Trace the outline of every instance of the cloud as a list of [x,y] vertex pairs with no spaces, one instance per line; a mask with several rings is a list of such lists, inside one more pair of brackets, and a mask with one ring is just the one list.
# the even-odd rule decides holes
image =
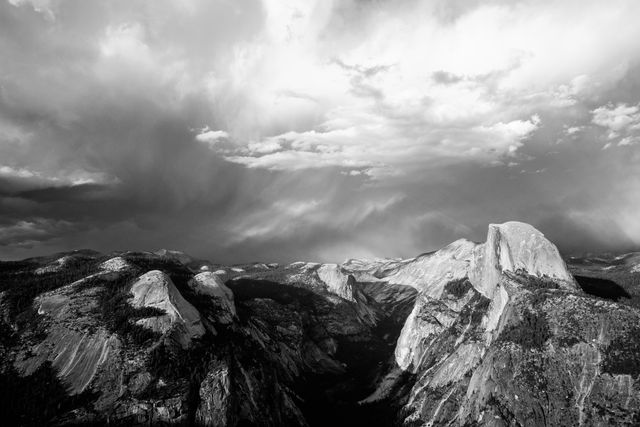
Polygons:
[[196,135],[195,139],[200,142],[208,144],[212,146],[218,142],[225,139],[229,139],[229,135],[227,132],[220,130],[212,130],[205,126],[200,133]]
[[566,128],[566,134],[572,136],[577,134],[583,130],[583,127],[581,126],[572,126]]
[[51,0],[8,0],[8,3],[16,7],[21,7],[27,5],[31,6],[35,12],[43,14],[47,20],[51,21],[55,20],[55,14],[52,8]]
[[140,23],[134,22],[107,27],[104,35],[100,42],[100,53],[106,57],[120,57],[132,61],[145,62],[150,55],[150,49],[144,40],[145,36],[143,27]]
[[448,85],[458,83],[465,79],[462,77],[446,71],[439,70],[432,73],[432,78],[436,83]]
[[640,136],[630,137],[632,136],[627,136],[623,138],[618,142],[618,146],[628,146],[637,144],[640,140]]
[[16,0],[0,3],[0,227],[0,258],[14,258],[82,247],[104,250],[174,247],[220,263],[260,259],[282,261],[300,258],[340,261],[349,256],[413,256],[461,237],[484,240],[487,223],[518,219],[538,225],[565,250],[609,249],[640,244],[638,210],[638,103],[640,99],[640,28],[634,23],[640,7],[637,1],[531,0],[396,2],[259,0],[167,2],[91,2]]
[[69,171],[59,171],[54,175],[48,175],[34,170],[21,167],[0,166],[0,179],[8,180],[27,188],[43,188],[47,187],[51,188],[91,184],[102,185],[114,185],[119,183],[118,179],[102,172],[89,172],[85,170],[78,169]]
[[592,122],[597,125],[603,128],[607,131],[607,139],[610,141],[618,141],[617,146],[626,146],[633,145],[640,141],[640,104],[633,106],[629,106],[623,102],[616,105],[610,104],[596,108],[592,112],[593,115]]
[[[293,4],[283,9],[267,2],[267,26],[275,27],[242,49],[243,54],[234,60],[241,77],[229,76],[230,81],[246,80],[247,73],[260,74],[257,85],[247,89],[245,108],[262,118],[235,124],[249,140],[246,147],[278,141],[286,149],[268,157],[240,149],[226,159],[249,167],[276,170],[344,166],[349,160],[357,167],[415,168],[438,162],[473,161],[483,164],[491,164],[517,152],[536,129],[518,133],[514,126],[532,124],[531,117],[537,117],[536,128],[545,120],[545,114],[572,114],[566,108],[578,109],[581,103],[621,79],[629,62],[639,60],[639,55],[629,53],[640,46],[625,35],[609,33],[635,6],[621,1],[609,9],[616,12],[602,14],[595,3],[578,9],[576,2],[558,7],[550,2],[519,2],[517,6],[509,2],[473,3],[451,9],[440,2],[435,5],[408,2],[393,10],[388,3],[380,2],[363,9],[359,15],[345,5],[327,13],[327,7],[315,3],[299,8]],[[321,144],[340,154],[341,158],[315,150],[289,148],[290,144]],[[355,20],[348,33],[339,23],[346,15]],[[298,97],[283,97],[293,87],[298,95],[315,101],[306,104]],[[292,132],[290,125],[282,132],[282,120],[304,128]],[[455,10],[455,19],[442,19],[443,10]],[[299,32],[301,22],[314,22],[307,33]],[[566,19],[589,25],[565,26]],[[600,55],[582,47],[591,43]],[[500,124],[511,124],[513,133]],[[566,40],[565,45],[552,42],[559,39]]]
[[33,172],[24,168],[13,168],[9,166],[0,166],[0,176],[4,177],[15,178],[32,178],[37,175]]
[[428,124],[417,124],[424,133],[410,136],[397,135],[394,129],[398,126],[392,118],[375,116],[359,118],[357,126],[332,129],[333,123],[327,121],[323,126],[327,131],[290,132],[249,144],[248,149],[237,150],[242,155],[231,155],[224,157],[229,161],[253,168],[266,168],[272,170],[299,170],[309,168],[336,167],[351,169],[393,169],[417,167],[436,160],[451,163],[463,161],[486,163],[514,154],[523,143],[540,126],[540,117],[535,115],[526,120],[516,120],[476,126],[469,129],[428,128]]
[[255,142],[249,143],[247,147],[248,152],[254,154],[266,154],[274,152],[282,149],[281,143],[276,140],[272,139],[267,141]]
[[598,109],[593,110],[593,123],[609,129],[614,132],[625,132],[631,129],[640,129],[640,106],[628,106],[625,104],[618,104],[617,106],[609,105],[597,108]]
[[232,156],[226,157],[227,160],[234,163],[245,165],[251,168],[263,168],[276,171],[284,171],[288,170],[293,171],[309,169],[329,167],[352,168],[364,168],[371,167],[372,164],[363,160],[355,160],[347,158],[343,152],[335,152],[329,153],[318,151],[308,151],[291,150],[271,153],[256,157],[252,156]]
[[73,226],[71,223],[64,221],[53,221],[42,218],[37,218],[30,221],[19,221],[10,225],[0,225],[0,245],[11,245],[16,244],[22,247],[30,248],[39,243],[56,237],[60,232]]

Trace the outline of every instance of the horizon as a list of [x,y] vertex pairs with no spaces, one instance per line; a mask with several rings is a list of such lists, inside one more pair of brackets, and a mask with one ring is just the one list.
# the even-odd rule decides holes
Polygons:
[[230,263],[308,260],[339,262],[347,258],[410,257],[438,249],[460,238],[483,242],[488,224],[516,220],[534,225],[567,256],[604,253],[620,254],[640,250],[640,28],[640,2],[629,0],[595,1],[470,0],[402,1],[291,1],[263,0],[170,2],[142,1],[0,0],[0,167],[0,260],[15,260],[89,247],[106,254],[115,250],[177,249],[198,258]]
[[[472,240],[464,238],[459,238],[439,248],[427,250],[411,256],[394,256],[350,257],[341,260],[292,259],[286,260],[264,259],[238,260],[217,260],[192,254],[177,248],[138,249],[134,250],[128,249],[115,249],[107,251],[99,251],[95,249],[86,247],[67,250],[58,252],[50,253],[35,254],[26,258],[4,259],[0,258],[0,262],[24,261],[33,258],[33,259],[63,256],[80,252],[94,252],[104,256],[108,256],[112,255],[117,256],[129,252],[147,253],[156,255],[162,251],[170,251],[185,255],[191,258],[195,261],[204,261],[209,262],[215,265],[243,265],[261,263],[270,263],[289,264],[297,262],[318,262],[336,264],[340,265],[353,259],[372,260],[406,260],[415,259],[422,256],[432,254],[459,240],[468,240],[475,244],[483,244],[486,240]],[[566,253],[559,249],[559,253],[563,259],[599,258],[600,257],[609,258],[614,258],[628,255],[636,253],[640,253],[640,248],[628,248],[627,250],[621,251],[590,252],[576,253]]]

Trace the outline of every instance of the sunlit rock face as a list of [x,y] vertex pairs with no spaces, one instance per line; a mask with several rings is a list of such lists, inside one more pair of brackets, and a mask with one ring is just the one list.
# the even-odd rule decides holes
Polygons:
[[[464,263],[457,259],[440,257],[441,261],[433,271],[452,271],[449,275],[453,280],[440,284],[441,274],[432,277],[436,286],[424,283],[417,301],[401,332],[395,352],[398,367],[415,375],[416,381],[405,401],[403,423],[431,425],[605,425],[614,419],[631,426],[635,419],[628,410],[640,407],[639,388],[630,384],[631,376],[640,374],[632,365],[610,364],[604,360],[613,354],[611,336],[623,336],[640,315],[634,308],[596,301],[582,294],[555,246],[531,225],[515,222],[490,225],[486,243],[473,246]],[[626,409],[608,415],[598,408],[621,405]],[[606,312],[610,313],[610,323],[603,320]],[[389,380],[380,384],[390,390]],[[376,395],[389,394],[378,389]],[[434,260],[440,251],[429,256]]]
[[523,274],[529,276],[548,279],[564,289],[576,291],[578,287],[554,244],[547,240],[542,233],[528,224],[513,221],[502,224],[490,224],[488,230],[487,241],[475,248],[468,274],[469,280],[477,290],[491,301],[490,309],[485,320],[485,325],[488,332],[495,330],[508,300],[509,296],[503,282],[505,273]]
[[466,277],[476,244],[465,239],[461,239],[434,253],[421,256],[399,267],[384,279],[390,283],[408,285],[414,287],[426,295],[436,298],[442,294],[443,288],[448,282]]
[[137,323],[159,333],[164,334],[172,330],[176,330],[174,336],[183,347],[187,347],[193,338],[198,338],[204,335],[205,331],[198,311],[188,302],[184,298],[167,275],[160,271],[155,270],[142,275],[131,287],[132,298],[130,302],[133,307],[149,307],[162,310],[166,314],[138,320]]
[[519,222],[509,222],[502,224],[490,224],[486,242],[475,249],[470,268],[469,277],[477,290],[487,297],[491,297],[504,272],[521,273],[538,277],[546,277],[561,285],[569,290],[578,290],[577,286],[573,277],[568,270],[555,245],[546,239],[542,233],[530,225]]
[[398,268],[415,260],[415,258],[403,260],[404,259],[348,259],[341,266],[344,270],[349,272],[358,282],[367,282],[384,281],[386,277],[396,272]]
[[45,266],[37,268],[35,271],[36,274],[44,274],[57,272],[61,270],[72,260],[72,256],[64,256],[52,262]]
[[[83,392],[94,379],[99,369],[107,359],[110,353],[120,347],[120,343],[116,336],[98,325],[91,317],[91,313],[95,306],[95,289],[78,289],[79,282],[52,292],[46,293],[37,298],[38,314],[47,326],[45,339],[17,359],[16,366],[26,374],[31,374],[46,361],[51,362],[54,369],[71,394],[78,394]],[[76,324],[82,324],[93,327],[77,328]]]
[[329,291],[347,300],[354,301],[354,293],[353,286],[355,281],[354,278],[342,272],[340,268],[337,264],[322,264],[317,270],[317,274],[321,281],[325,283]]
[[100,264],[100,268],[106,271],[118,272],[125,271],[132,267],[127,263],[125,259],[121,257],[114,257]]
[[[482,322],[485,331],[489,333],[497,328],[502,314],[508,302],[509,295],[504,283],[504,273],[518,273],[549,279],[569,290],[576,290],[576,284],[555,246],[545,238],[543,234],[528,224],[517,222],[508,222],[500,225],[490,224],[486,243],[478,244],[462,239],[434,253],[423,256],[399,268],[397,272],[385,278],[391,283],[401,283],[419,288],[421,296],[405,325],[399,339],[396,354],[398,365],[403,368],[415,365],[416,359],[420,359],[426,337],[436,336],[456,318],[458,313],[448,316],[449,322],[444,322],[436,318],[443,310],[425,310],[426,299],[434,299],[440,300],[448,283],[467,279],[476,291],[489,300],[489,305]],[[487,334],[485,339],[490,340],[492,335]],[[437,320],[424,322],[424,318]]]

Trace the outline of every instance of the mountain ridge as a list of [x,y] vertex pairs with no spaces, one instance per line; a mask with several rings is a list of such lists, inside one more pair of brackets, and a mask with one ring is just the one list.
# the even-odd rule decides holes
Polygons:
[[[15,262],[0,262],[3,364],[0,379],[15,388],[15,396],[6,396],[5,410],[25,425],[91,423],[211,425],[538,425],[632,425],[640,420],[640,348],[634,327],[640,323],[634,255],[612,259],[609,263],[563,260],[556,247],[532,226],[517,222],[489,225],[485,244],[459,240],[439,250],[408,259],[346,260],[342,265],[299,262],[286,265],[255,263],[227,266],[193,258],[177,251],[100,253],[84,251]],[[29,413],[17,399],[26,396],[41,371],[54,377],[48,384],[67,390],[65,395],[49,400],[64,411]],[[604,276],[629,277],[624,283],[626,294],[604,294],[604,300],[584,291],[610,287]]]

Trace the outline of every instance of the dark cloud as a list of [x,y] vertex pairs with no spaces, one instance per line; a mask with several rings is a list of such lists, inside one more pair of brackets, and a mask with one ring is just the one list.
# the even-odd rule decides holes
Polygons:
[[444,71],[440,70],[432,73],[432,79],[437,83],[448,85],[449,84],[454,84],[463,81],[463,77]]

